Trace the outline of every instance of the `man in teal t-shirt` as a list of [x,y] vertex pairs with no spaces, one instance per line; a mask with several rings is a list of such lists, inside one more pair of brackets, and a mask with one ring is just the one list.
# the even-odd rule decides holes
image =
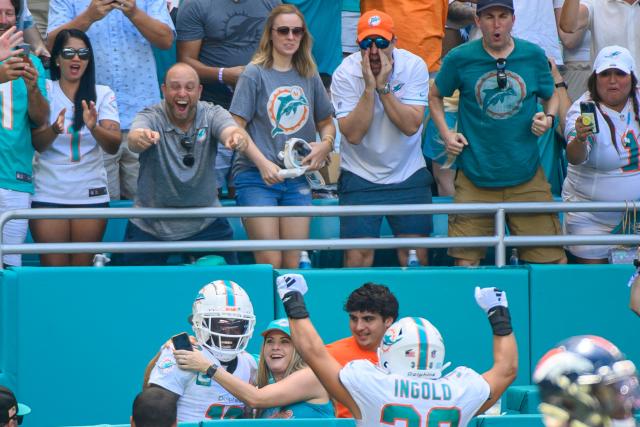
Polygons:
[[[45,125],[49,118],[49,108],[45,96],[46,92],[44,74],[44,70],[40,61],[35,55],[29,55],[29,61],[21,56],[4,56],[0,60],[0,212],[15,209],[30,208],[30,195],[33,191],[32,176],[32,161],[34,150],[31,141],[31,128]],[[15,25],[20,12],[20,0],[0,0],[0,37]],[[19,244],[24,242],[27,230],[27,220],[12,220],[3,227],[3,243]],[[5,265],[19,266],[21,262],[21,255],[6,255],[2,261]]]
[[[540,165],[537,139],[552,126],[559,105],[554,95],[554,82],[543,50],[527,41],[512,38],[511,31],[515,18],[512,0],[478,0],[476,22],[482,33],[482,38],[462,45],[449,52],[431,89],[429,98],[432,117],[444,141],[447,153],[457,156],[458,171],[455,181],[455,202],[489,202],[552,201],[551,193]],[[525,235],[560,234],[560,226],[556,215],[545,214],[524,216],[510,215],[507,222],[511,233]],[[493,235],[494,227],[492,216],[450,215],[449,220],[449,236]],[[520,258],[529,262],[544,263],[567,262],[562,248],[521,248]],[[443,98],[452,95],[456,88],[460,90],[458,132],[451,131],[445,123]],[[455,258],[457,265],[477,265],[485,253],[485,248],[451,248],[448,253]],[[544,112],[537,112],[538,97],[542,100]]]

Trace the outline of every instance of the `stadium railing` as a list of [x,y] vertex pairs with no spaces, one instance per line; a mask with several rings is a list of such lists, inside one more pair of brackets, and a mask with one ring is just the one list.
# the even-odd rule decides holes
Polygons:
[[506,215],[511,214],[523,214],[561,212],[627,212],[631,209],[636,210],[635,204],[627,202],[605,202],[566,203],[539,203],[451,204],[352,206],[249,207],[228,207],[173,209],[129,208],[33,209],[7,211],[0,215],[0,230],[9,220],[23,218],[30,219],[47,218],[51,219],[74,218],[159,218],[170,219],[205,217],[280,217],[284,216],[315,217],[369,215],[460,214],[478,214],[495,215],[495,232],[493,236],[479,237],[446,237],[331,239],[215,241],[147,242],[113,242],[4,244],[0,232],[0,256],[6,253],[32,254],[37,253],[131,252],[245,251],[298,249],[313,250],[327,250],[369,248],[378,249],[407,248],[495,247],[495,265],[499,267],[506,265],[506,246],[600,245],[604,244],[625,245],[640,245],[640,235],[634,234],[538,236],[509,236],[506,231]]

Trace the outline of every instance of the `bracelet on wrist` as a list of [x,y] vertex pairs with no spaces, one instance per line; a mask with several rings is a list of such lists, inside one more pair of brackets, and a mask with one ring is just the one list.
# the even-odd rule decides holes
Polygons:
[[555,83],[555,88],[559,88],[564,87],[566,89],[568,89],[568,86],[566,82],[564,81],[560,81],[562,82]]
[[222,84],[224,84],[223,77],[223,73],[225,68],[224,67],[220,67],[218,73],[218,82]]
[[329,142],[330,150],[330,152],[334,151],[334,146],[335,138],[331,135],[326,135],[321,138],[322,143],[323,142]]

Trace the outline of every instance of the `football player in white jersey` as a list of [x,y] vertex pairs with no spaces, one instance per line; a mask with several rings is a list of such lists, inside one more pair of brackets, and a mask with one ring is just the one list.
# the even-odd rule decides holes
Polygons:
[[547,427],[636,427],[633,410],[640,409],[640,390],[636,368],[632,361],[627,359],[613,343],[601,337],[584,335],[568,338],[549,351],[540,359],[533,375],[533,381],[539,385],[541,403],[539,407]]
[[481,375],[466,367],[459,367],[443,377],[442,372],[448,365],[444,363],[445,349],[441,335],[435,327],[425,319],[417,317],[405,317],[392,324],[386,332],[378,349],[379,361],[377,365],[365,360],[352,361],[343,368],[328,352],[308,317],[303,297],[307,289],[306,281],[300,274],[288,274],[277,278],[278,291],[290,320],[291,334],[296,348],[330,394],[349,409],[360,427],[389,426],[420,427],[426,425],[447,425],[464,427],[474,415],[481,413],[493,405],[515,378],[517,371],[517,346],[512,329],[506,293],[495,288],[476,288],[475,297],[478,304],[487,312],[494,336],[493,341],[494,364],[490,370]]
[[149,377],[149,386],[159,386],[175,394],[177,401],[177,416],[179,422],[213,419],[230,419],[243,417],[245,409],[244,404],[211,379],[219,366],[246,382],[254,383],[257,367],[255,359],[248,353],[244,351],[254,330],[255,320],[252,304],[246,292],[237,283],[227,280],[216,280],[203,287],[199,292],[193,304],[192,324],[198,347],[207,358],[211,360],[211,366],[202,372],[185,371],[178,367],[172,346],[164,346]]

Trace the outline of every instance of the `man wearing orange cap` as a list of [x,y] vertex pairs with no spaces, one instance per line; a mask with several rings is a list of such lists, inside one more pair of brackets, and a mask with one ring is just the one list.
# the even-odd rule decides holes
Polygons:
[[[421,139],[422,121],[427,102],[429,76],[425,62],[418,56],[397,47],[393,20],[389,15],[375,9],[362,15],[358,23],[358,43],[360,51],[345,58],[333,75],[331,95],[343,140],[341,147],[341,174],[338,184],[340,205],[403,204],[420,204],[431,203],[431,178],[421,151]],[[431,217],[426,215],[392,216],[386,218],[395,236],[404,237],[428,236],[432,228]],[[351,217],[340,217],[340,238],[379,237],[382,216]],[[348,267],[372,266],[374,253],[373,249],[352,249],[345,252],[344,264]],[[401,265],[406,265],[407,249],[398,249],[398,257]],[[426,264],[426,249],[418,249],[420,264]]]

